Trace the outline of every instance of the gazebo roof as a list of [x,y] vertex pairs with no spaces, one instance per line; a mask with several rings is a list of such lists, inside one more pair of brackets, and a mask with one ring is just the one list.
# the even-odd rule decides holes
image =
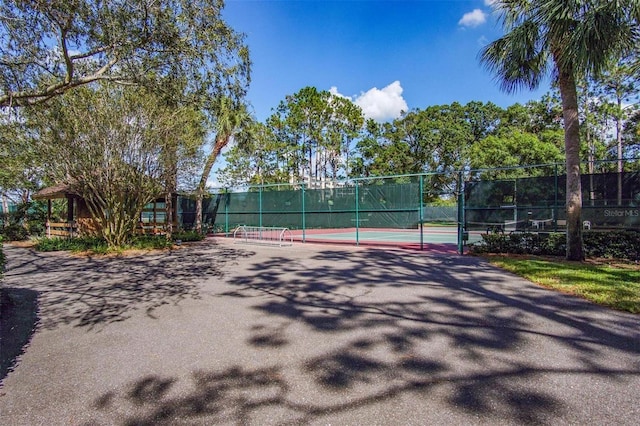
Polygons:
[[31,196],[35,200],[43,200],[65,198],[69,195],[76,195],[71,189],[70,185],[65,183],[61,183],[56,185],[44,188]]

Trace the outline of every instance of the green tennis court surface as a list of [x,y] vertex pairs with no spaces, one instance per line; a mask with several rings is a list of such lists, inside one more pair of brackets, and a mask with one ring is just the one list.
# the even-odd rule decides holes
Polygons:
[[[304,233],[300,230],[294,231],[294,240],[301,241],[304,237],[304,241],[315,242],[360,243],[374,243],[394,245],[403,245],[407,244],[418,245],[422,242],[424,244],[448,244],[457,245],[458,241],[458,233],[456,227],[425,227],[422,232],[422,239],[420,229],[371,229],[361,228],[357,230],[353,228],[343,229],[338,229],[306,230]],[[468,242],[480,241],[480,232],[470,234]]]

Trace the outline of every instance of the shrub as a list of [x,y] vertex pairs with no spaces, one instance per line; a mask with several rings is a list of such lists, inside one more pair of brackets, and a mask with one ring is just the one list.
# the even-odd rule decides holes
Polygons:
[[[566,235],[562,233],[512,233],[508,234],[482,234],[482,242],[470,245],[472,253],[500,253],[545,255],[564,256],[566,252]],[[599,257],[621,259],[635,261],[640,260],[640,232],[632,230],[606,232],[594,231],[584,231],[583,238],[585,257],[592,258]]]
[[56,251],[71,251],[75,252],[90,251],[97,253],[106,253],[108,250],[108,245],[104,239],[97,237],[78,237],[74,238],[45,238],[38,240],[35,246],[36,250],[45,252]]
[[632,230],[622,231],[601,232],[593,231],[584,233],[585,257],[595,257],[621,259],[636,261],[640,260],[640,231]]
[[144,250],[163,249],[172,247],[173,242],[168,240],[165,236],[157,235],[144,235],[142,236],[137,236],[132,239],[129,244],[129,247],[132,248]]
[[147,235],[135,236],[128,242],[126,246],[119,248],[110,248],[105,239],[98,237],[54,238],[43,238],[37,241],[35,246],[36,250],[45,252],[56,251],[69,251],[78,252],[89,251],[98,254],[105,254],[111,252],[117,252],[126,248],[145,250],[153,250],[171,248],[176,240],[180,240],[184,242],[195,241],[201,241],[205,236],[193,231],[175,233],[172,241],[168,240],[165,236],[155,235]]
[[46,252],[57,251],[68,250],[68,240],[60,238],[45,238],[37,241],[34,247],[38,251]]
[[45,223],[40,220],[29,220],[27,223],[28,232],[30,236],[36,236],[34,237],[43,236],[45,233]]
[[182,231],[173,234],[173,240],[176,241],[186,242],[201,241],[204,239],[204,235],[195,231]]
[[5,240],[14,241],[19,241],[27,239],[31,235],[42,235],[45,226],[47,210],[46,204],[39,202],[30,202],[28,203],[22,203],[18,204],[16,210],[0,214],[0,234],[4,235]]
[[543,234],[529,233],[520,233],[500,234],[497,233],[493,234],[482,234],[482,242],[470,246],[473,253],[502,253],[548,255],[563,255],[566,248],[565,243],[565,235],[560,233]]
[[22,241],[27,239],[29,235],[28,231],[21,224],[15,223],[11,223],[0,229],[0,233],[6,240],[11,241]]

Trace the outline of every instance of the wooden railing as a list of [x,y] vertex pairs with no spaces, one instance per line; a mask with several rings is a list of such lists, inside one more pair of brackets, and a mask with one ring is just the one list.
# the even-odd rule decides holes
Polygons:
[[[87,233],[91,234],[96,232],[96,226],[91,223],[91,219],[79,219],[78,222],[46,222],[46,235],[48,238],[57,237],[71,238],[79,235],[79,225],[82,230],[83,234]],[[147,223],[141,223],[136,230],[136,233],[140,235],[164,235],[166,232],[165,223],[145,222]]]
[[46,222],[46,234],[48,238],[55,237],[64,237],[68,238],[77,235],[77,225],[73,222]]
[[167,225],[163,222],[143,222],[139,224],[137,230],[136,228],[136,233],[144,235],[164,235],[166,232],[165,226]]

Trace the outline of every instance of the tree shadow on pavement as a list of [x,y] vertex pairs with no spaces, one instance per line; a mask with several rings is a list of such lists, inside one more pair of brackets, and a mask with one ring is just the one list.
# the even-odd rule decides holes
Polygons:
[[29,342],[36,326],[37,320],[37,292],[27,289],[4,287],[0,289],[0,383],[14,366],[17,358],[21,355]]
[[214,277],[222,278],[224,266],[240,258],[250,256],[251,252],[218,246],[210,242],[205,242],[182,247],[177,250],[154,252],[133,256],[105,257],[81,257],[63,253],[39,253],[31,250],[7,246],[8,268],[4,279],[5,285],[35,292],[38,296],[39,326],[48,329],[67,324],[90,329],[125,320],[136,310],[145,310],[149,316],[153,316],[153,310],[165,304],[176,304],[186,298],[199,299],[199,282]]
[[330,249],[293,259],[276,255],[249,265],[247,271],[228,280],[233,289],[219,295],[222,301],[235,298],[254,298],[250,310],[262,314],[250,324],[238,324],[237,333],[248,334],[245,350],[263,353],[268,360],[288,359],[258,368],[236,365],[195,372],[183,391],[172,393],[177,377],[143,377],[129,384],[132,390],[141,387],[161,390],[144,404],[127,389],[99,397],[95,402],[98,410],[117,410],[121,406],[131,406],[136,415],[128,415],[125,424],[170,424],[176,421],[204,420],[207,424],[252,423],[304,424],[327,421],[398,400],[409,401],[416,415],[409,422],[420,423],[440,410],[453,422],[551,423],[586,420],[599,421],[631,420],[629,407],[621,407],[613,419],[596,399],[581,403],[595,405],[585,408],[566,398],[554,383],[566,381],[577,387],[600,382],[640,383],[640,318],[604,310],[580,299],[544,290],[471,257],[427,257],[422,254],[373,249],[355,251]]

